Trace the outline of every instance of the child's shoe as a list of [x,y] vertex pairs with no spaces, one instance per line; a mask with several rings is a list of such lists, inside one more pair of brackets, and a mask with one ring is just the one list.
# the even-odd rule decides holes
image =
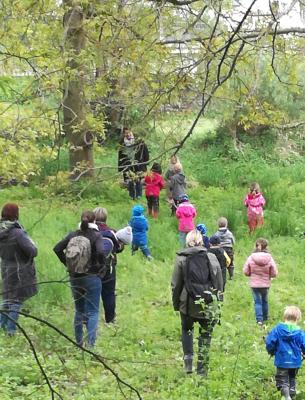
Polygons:
[[152,261],[153,259],[154,258],[150,255],[148,255],[147,258],[148,261]]
[[282,397],[283,395],[283,399],[288,400],[292,400],[290,396],[289,389],[289,387],[285,386],[286,387],[282,387],[281,392]]
[[193,372],[192,370],[193,356],[191,355],[185,355],[184,358],[184,369],[187,374],[191,374]]

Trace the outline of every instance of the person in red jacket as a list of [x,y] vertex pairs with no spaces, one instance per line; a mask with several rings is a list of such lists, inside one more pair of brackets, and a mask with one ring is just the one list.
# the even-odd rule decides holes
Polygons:
[[152,215],[155,218],[157,218],[159,210],[159,197],[161,189],[165,188],[165,183],[163,178],[161,175],[162,171],[159,163],[154,163],[151,169],[145,177],[144,179],[145,187],[145,194],[147,199],[148,215]]

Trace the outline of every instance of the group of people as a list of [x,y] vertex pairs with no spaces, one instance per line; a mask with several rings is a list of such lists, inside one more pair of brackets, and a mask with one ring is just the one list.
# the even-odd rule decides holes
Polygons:
[[[154,163],[149,172],[142,176],[147,167],[149,157],[146,145],[140,141],[141,151],[137,148],[132,132],[125,129],[123,140],[125,149],[119,158],[129,194],[133,200],[142,196],[142,180],[144,180],[148,215],[154,218],[158,217],[160,192],[165,186],[172,214],[177,216],[181,248],[178,252],[171,282],[173,307],[180,313],[182,346],[186,373],[193,373],[193,332],[195,322],[199,323],[197,372],[201,377],[208,374],[209,352],[213,329],[220,319],[219,305],[224,299],[227,269],[231,280],[234,275],[234,235],[228,228],[228,220],[224,217],[218,218],[218,230],[208,238],[205,223],[195,224],[196,211],[186,192],[186,183],[181,164],[176,156],[172,157],[164,180],[160,164]],[[82,212],[78,229],[69,233],[55,245],[54,252],[67,269],[75,306],[74,323],[75,340],[78,345],[94,346],[96,341],[101,298],[104,308],[106,324],[111,324],[116,322],[116,276],[117,254],[123,251],[125,245],[131,245],[132,255],[139,249],[148,260],[152,259],[147,237],[148,223],[143,205],[137,204],[132,208],[132,216],[128,225],[117,231],[107,225],[107,209],[100,207]],[[18,326],[18,316],[24,301],[38,293],[34,260],[37,255],[37,247],[19,222],[19,208],[17,204],[7,203],[2,208],[0,226],[0,253],[3,288],[2,293],[3,301],[0,313],[0,326],[10,336],[14,335]],[[266,348],[271,355],[275,355],[276,375],[276,385],[286,400],[290,399],[296,394],[295,383],[297,371],[301,364],[301,354],[305,352],[305,333],[296,325],[302,314],[297,307],[291,306],[285,309],[284,322],[275,327],[266,338]],[[243,271],[249,278],[254,302],[256,321],[260,327],[268,320],[268,292],[272,279],[278,275],[277,266],[268,249],[268,240],[261,238],[256,240],[254,252],[246,260]],[[265,200],[257,183],[253,183],[244,201],[248,211],[248,224],[250,233],[264,224],[263,211]],[[130,160],[139,162],[141,169],[128,169],[135,166]]]

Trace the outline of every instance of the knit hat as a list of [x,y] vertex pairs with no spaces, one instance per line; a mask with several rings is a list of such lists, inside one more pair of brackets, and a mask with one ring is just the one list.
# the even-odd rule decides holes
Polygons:
[[180,195],[178,199],[179,204],[180,203],[187,202],[189,201],[189,198],[187,194],[182,194],[184,195]]
[[207,229],[205,225],[206,224],[200,223],[202,224],[197,224],[196,229],[203,235],[205,235],[207,233]]
[[18,220],[19,216],[19,208],[17,204],[13,203],[8,203],[3,206],[1,214],[2,219],[13,221]]
[[209,239],[209,241],[211,245],[216,245],[214,246],[220,245],[221,241],[220,243],[220,239],[219,236],[215,235],[212,235]]
[[132,233],[132,229],[130,226],[126,226],[126,227],[121,229],[116,232],[116,237],[122,242],[127,245],[130,245],[132,242],[133,237]]

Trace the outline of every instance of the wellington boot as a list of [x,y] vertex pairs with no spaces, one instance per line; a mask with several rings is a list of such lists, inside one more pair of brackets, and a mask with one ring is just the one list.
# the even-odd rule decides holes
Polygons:
[[158,211],[153,211],[152,214],[153,218],[157,219],[158,217]]
[[286,386],[281,389],[281,394],[283,397],[283,399],[288,400],[292,400],[290,396],[289,387]]
[[193,372],[192,367],[193,361],[193,357],[188,355],[184,356],[184,369],[187,374],[191,374]]

